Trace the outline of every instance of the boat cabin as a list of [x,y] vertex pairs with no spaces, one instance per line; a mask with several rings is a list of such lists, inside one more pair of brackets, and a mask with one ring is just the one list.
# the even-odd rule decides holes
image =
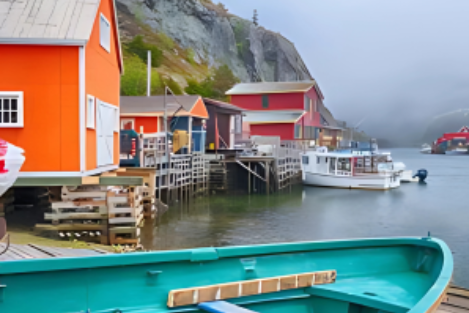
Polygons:
[[315,153],[307,153],[302,156],[302,168],[304,171],[318,174],[341,176],[353,176],[357,174],[368,173],[375,173],[393,170],[393,164],[390,155],[360,155],[340,153]]
[[315,154],[307,154],[302,156],[302,167],[305,171],[310,172],[321,174],[333,175],[340,176],[353,176],[353,164],[356,159],[354,155],[342,154],[320,153]]

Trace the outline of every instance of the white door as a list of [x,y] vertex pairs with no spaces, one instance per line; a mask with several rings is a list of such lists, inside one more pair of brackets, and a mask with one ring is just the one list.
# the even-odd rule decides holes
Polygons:
[[100,166],[110,165],[113,164],[114,139],[113,137],[115,125],[115,107],[109,104],[103,102],[97,99],[96,131],[97,137],[97,165]]

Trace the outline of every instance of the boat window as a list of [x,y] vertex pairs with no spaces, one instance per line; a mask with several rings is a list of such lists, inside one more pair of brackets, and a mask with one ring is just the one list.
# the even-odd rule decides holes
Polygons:
[[333,171],[335,172],[336,168],[336,158],[330,158],[330,164],[329,169],[330,167],[330,172],[334,172]]
[[337,169],[340,171],[351,171],[351,159],[347,158],[341,158],[338,160]]
[[317,156],[317,164],[320,164],[320,158],[321,157]]
[[309,157],[307,156],[302,156],[302,163],[306,165],[310,164],[309,163]]

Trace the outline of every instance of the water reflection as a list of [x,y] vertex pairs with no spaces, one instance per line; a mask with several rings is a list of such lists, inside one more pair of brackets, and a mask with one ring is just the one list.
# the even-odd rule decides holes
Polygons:
[[455,261],[455,282],[469,287],[469,258],[468,242],[469,234],[467,200],[469,177],[469,157],[457,157],[441,155],[420,155],[417,150],[398,149],[392,151],[394,159],[402,161],[411,169],[425,168],[430,172],[426,184],[412,183],[406,184],[397,189],[384,192],[378,191],[347,190],[298,186],[280,194],[268,196],[217,196],[199,199],[190,204],[181,203],[174,206],[153,225],[146,225],[143,234],[144,245],[151,249],[175,249],[210,246],[240,245],[279,242],[387,236],[426,236],[429,230],[435,236],[447,241],[454,253]]

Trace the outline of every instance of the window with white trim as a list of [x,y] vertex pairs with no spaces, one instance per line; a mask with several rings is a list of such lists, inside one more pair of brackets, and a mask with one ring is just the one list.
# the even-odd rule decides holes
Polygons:
[[4,92],[0,91],[0,128],[15,127],[24,127],[24,120],[23,97],[23,92]]
[[94,129],[95,129],[95,97],[88,95],[87,100],[87,119],[86,117],[87,123],[86,121],[87,128]]
[[135,128],[135,120],[133,119],[121,119],[120,122],[120,129],[123,130],[134,130]]
[[111,43],[110,45],[111,37],[111,28],[110,23],[102,13],[100,15],[100,44],[104,49],[110,53],[111,51]]

